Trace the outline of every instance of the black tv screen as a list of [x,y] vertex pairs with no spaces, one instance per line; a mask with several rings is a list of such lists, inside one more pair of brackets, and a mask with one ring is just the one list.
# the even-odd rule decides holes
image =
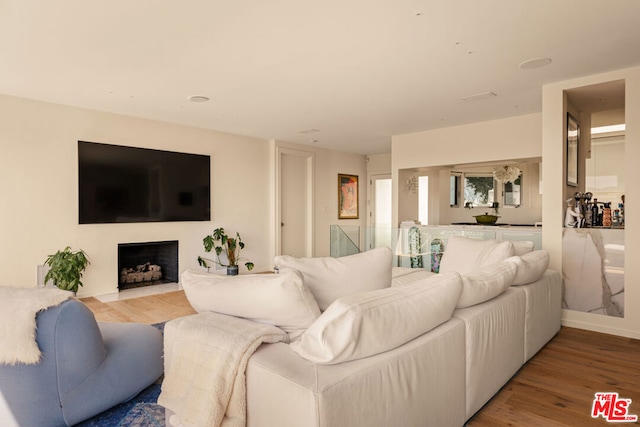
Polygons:
[[79,193],[79,224],[157,222],[174,221],[210,221],[210,156],[78,141]]

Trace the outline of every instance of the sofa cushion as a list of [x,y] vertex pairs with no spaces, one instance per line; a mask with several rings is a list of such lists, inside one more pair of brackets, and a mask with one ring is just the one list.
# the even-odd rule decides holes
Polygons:
[[517,256],[521,256],[525,254],[533,251],[535,247],[535,242],[531,241],[511,241],[513,245],[514,249],[514,255]]
[[393,279],[409,274],[413,273],[418,270],[418,268],[404,267],[397,266],[393,266],[392,269],[392,279]]
[[385,247],[381,247],[357,254],[338,258],[326,257],[304,258],[296,258],[286,255],[276,256],[274,260],[280,272],[298,271],[302,273],[305,284],[309,287],[322,311],[326,310],[332,302],[343,296],[389,287],[391,283],[392,253],[390,249]]
[[325,364],[334,364],[362,358],[387,351],[399,346],[434,328],[450,319],[461,292],[462,285],[460,275],[456,273],[447,273],[419,280],[410,284],[346,296],[335,301],[302,335],[300,340],[291,344],[291,348],[302,357],[316,363]]
[[300,336],[320,315],[320,310],[311,292],[303,282],[301,273],[295,272],[276,274],[256,274],[231,276],[185,271],[180,278],[190,304],[198,313],[210,311],[248,319],[277,326],[287,332],[292,340]]
[[474,272],[461,274],[462,280],[462,292],[456,307],[461,308],[472,306],[490,300],[501,294],[510,287],[516,277],[517,267],[514,262],[505,260],[482,268]]
[[514,255],[514,250],[512,242],[508,241],[486,240],[480,240],[456,236],[452,236],[448,240],[444,253],[441,260],[440,269],[440,273],[455,271],[461,274],[469,272],[473,272],[487,265],[494,264]]
[[423,268],[393,267],[392,272],[392,282],[391,286],[398,286],[408,284],[418,280],[433,276],[437,273],[435,273]]
[[512,262],[517,265],[517,273],[513,283],[513,285],[523,285],[535,282],[541,278],[548,267],[549,263],[549,255],[547,251],[543,250],[537,250],[525,254],[521,256],[517,256],[511,257],[506,260]]

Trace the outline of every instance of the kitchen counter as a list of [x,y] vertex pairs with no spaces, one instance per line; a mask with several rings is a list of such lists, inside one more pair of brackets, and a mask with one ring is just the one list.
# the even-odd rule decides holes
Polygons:
[[[489,225],[481,224],[474,222],[460,222],[456,223],[451,223],[450,226],[470,226],[474,227],[495,228],[509,228],[513,227],[522,228],[539,228],[543,225],[529,224],[515,224],[497,223],[493,225]],[[449,225],[438,225],[438,227],[447,226]]]

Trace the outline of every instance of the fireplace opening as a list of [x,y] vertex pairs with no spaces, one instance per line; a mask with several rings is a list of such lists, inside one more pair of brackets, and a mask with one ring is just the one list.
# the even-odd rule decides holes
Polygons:
[[165,283],[178,283],[178,241],[163,241],[161,242],[126,243],[118,244],[118,289],[122,290]]

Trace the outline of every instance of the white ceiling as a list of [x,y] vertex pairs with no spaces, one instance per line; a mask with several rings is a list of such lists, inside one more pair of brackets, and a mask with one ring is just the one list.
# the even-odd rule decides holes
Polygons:
[[[550,82],[640,65],[640,0],[289,0],[202,0],[172,1],[150,0],[0,0],[0,93],[269,139],[276,139],[365,154],[389,152],[392,135],[541,111],[541,86]],[[549,66],[533,69],[519,69],[521,61],[542,57],[553,58]],[[468,102],[462,98],[493,91],[497,96]],[[191,95],[209,96],[210,102],[194,103],[186,100]]]

